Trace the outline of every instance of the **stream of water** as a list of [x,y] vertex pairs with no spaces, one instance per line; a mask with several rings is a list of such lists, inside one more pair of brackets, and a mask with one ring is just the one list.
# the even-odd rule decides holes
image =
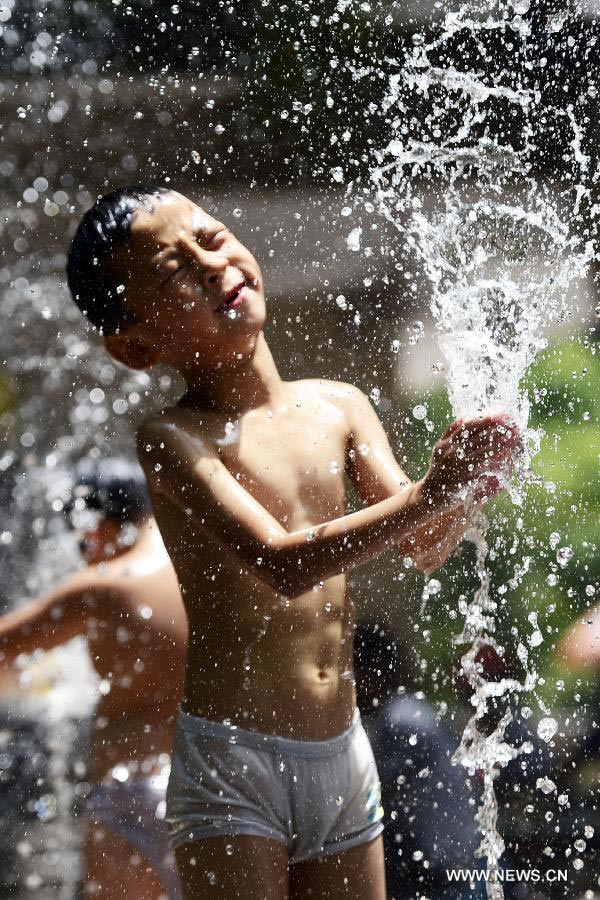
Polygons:
[[[521,380],[538,352],[546,346],[545,331],[569,314],[569,292],[576,281],[585,277],[595,249],[585,234],[585,222],[592,206],[590,161],[583,147],[581,122],[586,106],[548,104],[541,91],[539,78],[540,50],[532,34],[528,0],[509,2],[468,3],[447,14],[429,37],[413,34],[413,45],[402,60],[387,60],[392,69],[384,105],[392,124],[392,138],[377,154],[371,177],[379,210],[420,262],[431,288],[431,309],[444,359],[447,385],[454,417],[468,418],[497,410],[512,413],[524,435],[526,448],[517,479],[509,487],[517,504],[531,474],[530,463],[544,435],[528,428],[529,405]],[[498,873],[505,846],[498,829],[494,779],[498,770],[516,756],[534,750],[530,741],[513,747],[503,737],[512,717],[511,698],[535,690],[538,675],[529,663],[527,645],[536,646],[542,636],[535,622],[532,634],[519,643],[517,654],[523,666],[523,678],[487,682],[478,663],[479,653],[488,646],[501,656],[504,651],[494,636],[498,603],[491,590],[485,515],[478,514],[467,537],[474,543],[479,586],[472,598],[458,603],[465,627],[452,641],[465,648],[461,667],[472,688],[472,714],[453,759],[471,773],[482,772],[484,788],[476,815],[482,838],[477,854],[487,859],[489,900],[500,900],[505,894]],[[564,168],[559,189],[551,192],[538,176],[549,143],[559,133],[565,143]],[[482,726],[492,699],[504,698],[505,710],[493,728]],[[546,709],[537,729],[539,738],[549,742],[559,726]],[[568,13],[549,15],[542,28],[555,33],[564,26]],[[510,65],[494,65],[495,48],[510,46]],[[413,109],[416,93],[422,113],[418,122],[405,116],[410,95]]]

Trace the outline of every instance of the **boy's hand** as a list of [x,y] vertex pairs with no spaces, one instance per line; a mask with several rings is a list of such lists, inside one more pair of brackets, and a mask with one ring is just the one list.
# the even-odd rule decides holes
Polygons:
[[423,494],[431,503],[440,507],[458,504],[461,500],[459,493],[466,488],[472,488],[472,501],[479,502],[500,494],[502,487],[501,473],[510,473],[516,456],[522,448],[522,439],[515,422],[507,415],[498,414],[465,421],[460,419],[451,424],[434,448],[429,469],[421,483]]

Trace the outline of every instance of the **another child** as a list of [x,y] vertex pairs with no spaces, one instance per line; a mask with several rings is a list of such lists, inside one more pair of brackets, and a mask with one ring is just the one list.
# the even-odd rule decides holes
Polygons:
[[[350,384],[313,379],[285,383],[280,377],[263,333],[266,311],[262,274],[254,257],[222,222],[181,194],[167,188],[138,186],[106,195],[85,215],[69,251],[68,282],[77,304],[102,332],[108,352],[126,366],[139,369],[166,362],[183,374],[188,388],[178,404],[147,420],[138,432],[139,454],[148,479],[157,522],[179,578],[190,627],[186,680],[167,795],[167,816],[186,898],[341,898],[385,900],[378,777],[370,747],[356,710],[352,663],[354,615],[345,580],[349,570],[395,546],[425,571],[439,566],[458,543],[468,524],[458,490],[471,486],[478,502],[500,491],[499,479],[490,473],[508,465],[519,444],[518,434],[503,415],[453,424],[437,444],[426,476],[413,484],[397,464],[379,420],[365,396]],[[345,515],[345,474],[352,480],[367,506],[356,513]]]
[[[53,648],[78,635],[86,635],[92,661],[102,681],[92,728],[91,763],[87,778],[92,786],[79,811],[84,823],[84,893],[106,900],[161,899],[179,900],[180,888],[162,812],[176,713],[183,684],[187,623],[176,577],[151,513],[145,480],[138,466],[122,458],[109,458],[81,466],[70,506],[74,514],[93,510],[98,519],[82,534],[81,551],[89,567],[68,577],[49,594],[0,617],[0,668],[9,666],[20,654]],[[131,858],[140,855],[140,865],[132,865]]]

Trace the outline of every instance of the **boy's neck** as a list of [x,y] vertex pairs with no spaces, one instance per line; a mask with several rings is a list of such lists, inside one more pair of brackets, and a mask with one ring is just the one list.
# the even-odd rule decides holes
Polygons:
[[264,334],[260,332],[251,351],[241,354],[233,354],[230,360],[221,360],[209,369],[198,368],[183,372],[188,388],[180,401],[181,405],[197,408],[205,408],[239,415],[251,409],[274,403],[281,389],[282,381],[265,339]]

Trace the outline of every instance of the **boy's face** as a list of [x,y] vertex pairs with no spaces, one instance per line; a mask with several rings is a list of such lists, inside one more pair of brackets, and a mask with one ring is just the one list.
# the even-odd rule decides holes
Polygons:
[[106,345],[110,352],[124,363],[134,368],[143,368],[161,361],[183,368],[189,365],[206,366],[247,349],[263,327],[266,313],[262,274],[254,257],[223,224],[183,195],[173,192],[153,200],[151,208],[139,210],[133,218],[130,240],[113,255],[112,266],[124,285],[123,302],[136,321],[117,335],[106,337]]

